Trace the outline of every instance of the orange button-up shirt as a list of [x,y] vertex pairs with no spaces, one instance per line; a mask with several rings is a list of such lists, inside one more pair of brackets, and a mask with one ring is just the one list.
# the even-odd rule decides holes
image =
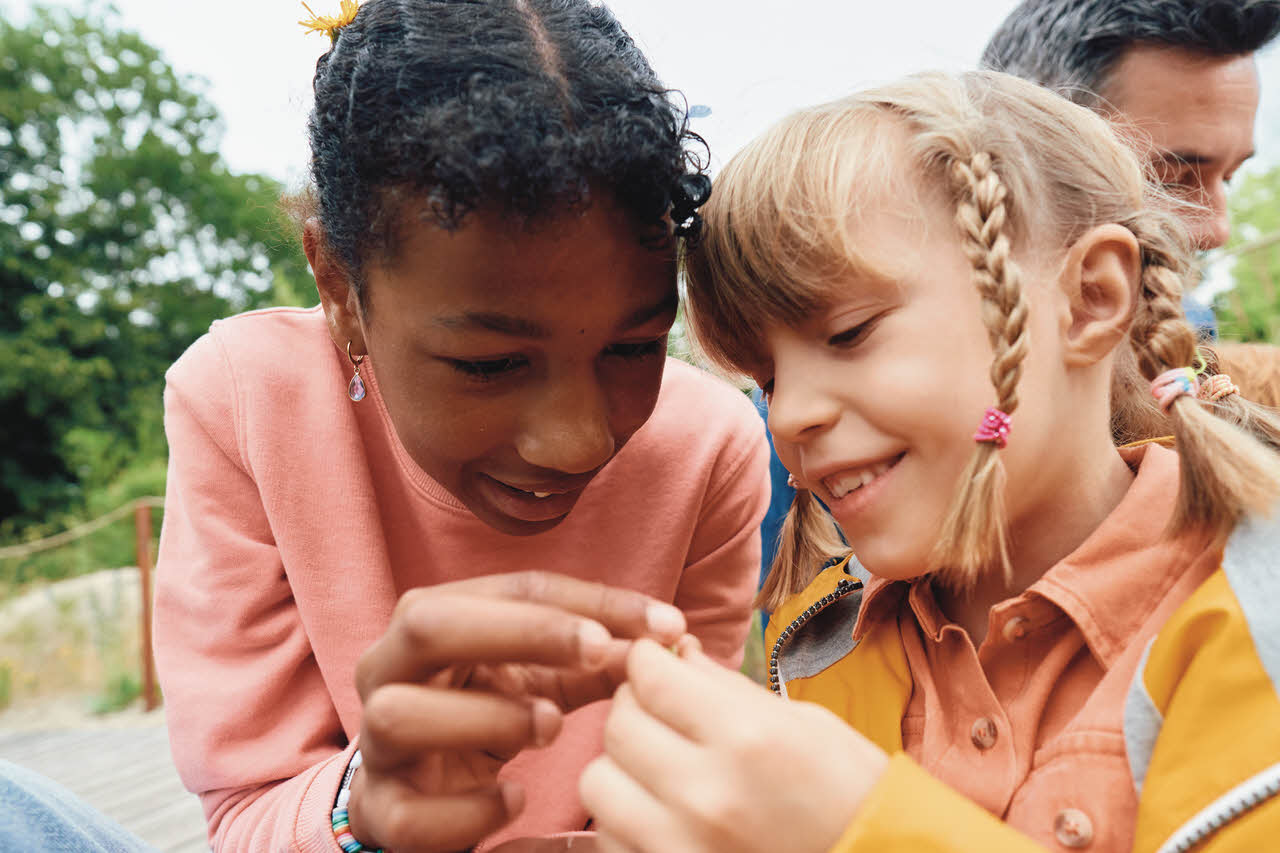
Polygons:
[[1056,850],[1130,851],[1138,802],[1122,738],[1125,697],[1147,645],[1171,614],[1219,565],[1222,552],[1204,534],[1164,537],[1178,491],[1177,454],[1154,444],[1120,451],[1137,476],[1119,505],[1089,538],[1024,592],[991,608],[987,638],[976,649],[968,633],[942,614],[927,578],[909,583],[873,579],[868,587],[855,639],[877,620],[897,620],[915,686],[901,726],[904,748],[927,771],[1046,846]]

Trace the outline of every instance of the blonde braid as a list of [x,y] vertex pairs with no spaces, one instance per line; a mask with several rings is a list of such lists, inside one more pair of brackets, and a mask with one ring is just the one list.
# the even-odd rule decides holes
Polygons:
[[[949,174],[958,197],[956,219],[964,238],[964,250],[973,267],[973,280],[983,300],[983,318],[994,354],[989,374],[996,393],[996,408],[1009,415],[1018,407],[1017,386],[1028,347],[1027,323],[1028,306],[1011,253],[1011,242],[1007,234],[1006,187],[995,170],[990,155],[979,151],[968,160],[954,159]],[[961,479],[959,490],[947,514],[933,558],[943,581],[958,589],[970,587],[980,574],[997,562],[1007,579],[1012,574],[1004,506],[1005,471],[994,442],[979,442]]]
[[1179,255],[1169,236],[1149,224],[1144,214],[1139,214],[1128,225],[1139,242],[1142,254],[1142,273],[1138,298],[1130,333],[1138,359],[1138,365],[1146,379],[1151,380],[1170,368],[1189,366],[1195,361],[1196,334],[1187,322],[1181,305],[1183,265],[1178,262]]
[[779,534],[778,548],[769,573],[754,602],[756,606],[769,611],[775,610],[789,598],[803,590],[831,558],[845,556],[850,550],[841,538],[832,519],[807,489],[796,487],[793,501]]
[[[1274,415],[1236,395],[1217,402],[1200,401],[1192,394],[1174,399],[1164,416],[1173,433],[1180,460],[1180,491],[1172,524],[1175,529],[1190,526],[1224,536],[1244,514],[1269,515],[1280,495],[1280,458],[1275,454],[1280,426]],[[1174,238],[1148,214],[1140,213],[1126,223],[1142,247],[1143,272],[1130,335],[1137,368],[1148,382],[1170,369],[1191,366],[1197,359],[1195,332],[1186,321],[1181,306],[1182,278],[1186,271]]]

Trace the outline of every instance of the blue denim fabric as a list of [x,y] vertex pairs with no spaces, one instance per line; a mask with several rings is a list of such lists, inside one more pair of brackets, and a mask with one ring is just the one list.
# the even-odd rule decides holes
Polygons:
[[[796,491],[788,485],[788,472],[773,451],[773,439],[766,426],[766,436],[769,442],[771,453],[770,465],[771,495],[769,506],[761,525],[762,557],[759,585],[762,586],[767,577],[778,548],[778,543],[784,520],[791,506]],[[757,388],[752,393],[752,399],[760,415],[767,423],[768,409],[761,390]]]
[[49,779],[7,761],[0,760],[0,851],[39,851],[51,853],[156,853],[154,849]]
[[1184,293],[1182,303],[1187,320],[1196,330],[1200,339],[1204,341],[1216,341],[1218,337],[1216,318],[1211,307],[1201,302],[1189,293]]

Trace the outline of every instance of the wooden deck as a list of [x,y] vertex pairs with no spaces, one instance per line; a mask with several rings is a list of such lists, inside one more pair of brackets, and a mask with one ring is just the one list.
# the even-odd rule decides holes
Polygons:
[[167,853],[203,853],[208,850],[203,813],[195,796],[184,790],[171,760],[166,728],[157,722],[148,721],[135,727],[0,731],[0,757],[51,778],[153,846]]

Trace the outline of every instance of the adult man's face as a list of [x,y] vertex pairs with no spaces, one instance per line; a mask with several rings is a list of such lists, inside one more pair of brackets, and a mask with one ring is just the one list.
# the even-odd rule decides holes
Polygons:
[[1259,101],[1259,78],[1252,54],[1223,58],[1166,46],[1140,45],[1127,50],[1113,70],[1101,94],[1137,131],[1139,142],[1151,143],[1150,158],[1158,178],[1177,196],[1202,207],[1184,216],[1196,247],[1205,250],[1223,245],[1229,234],[1226,206],[1227,183],[1238,167],[1252,155],[1255,118]]

